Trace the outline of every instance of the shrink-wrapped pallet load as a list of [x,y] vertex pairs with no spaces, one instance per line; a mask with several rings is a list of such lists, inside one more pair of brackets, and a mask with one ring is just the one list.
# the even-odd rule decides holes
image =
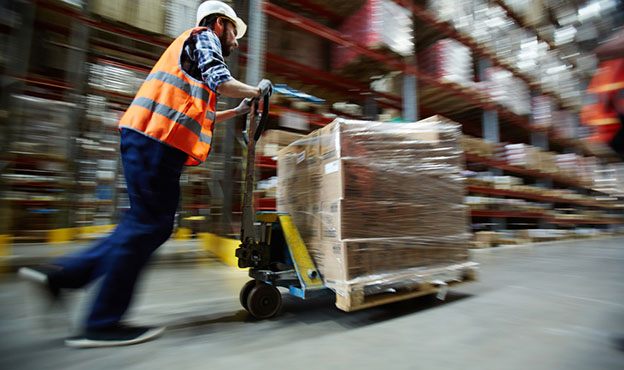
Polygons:
[[387,123],[339,119],[280,150],[278,158],[278,183],[277,210],[291,214],[327,286],[341,294],[348,296],[355,289],[393,291],[417,282],[421,271],[433,268],[450,268],[467,263],[470,234],[467,225],[467,209],[464,203],[464,179],[461,174],[464,164],[464,160],[459,141],[461,133],[458,125],[440,116],[436,116],[414,123]]

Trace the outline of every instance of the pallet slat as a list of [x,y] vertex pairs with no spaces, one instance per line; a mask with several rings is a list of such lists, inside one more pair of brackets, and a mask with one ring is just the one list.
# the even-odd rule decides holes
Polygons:
[[[410,273],[406,272],[392,277],[392,281],[377,287],[372,291],[366,291],[372,285],[364,283],[351,285],[345,294],[336,294],[336,307],[345,312],[349,312],[396,302],[436,293],[443,289],[463,283],[477,280],[476,263],[469,262],[464,264]],[[398,282],[400,286],[393,287]],[[440,277],[447,274],[446,278]],[[414,281],[408,284],[404,282]]]

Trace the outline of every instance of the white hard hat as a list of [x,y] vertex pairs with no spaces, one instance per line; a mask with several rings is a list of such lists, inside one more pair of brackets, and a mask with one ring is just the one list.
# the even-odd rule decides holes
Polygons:
[[227,19],[233,23],[236,29],[237,33],[236,38],[239,39],[243,37],[246,31],[247,26],[236,14],[232,8],[228,5],[220,1],[211,0],[203,2],[197,9],[196,24],[198,25],[201,20],[207,16],[213,14],[217,14],[222,16]]

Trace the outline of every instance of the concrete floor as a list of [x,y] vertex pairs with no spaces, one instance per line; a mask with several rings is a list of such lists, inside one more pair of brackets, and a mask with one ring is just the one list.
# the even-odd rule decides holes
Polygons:
[[475,251],[474,260],[481,263],[480,282],[455,287],[443,302],[420,298],[352,313],[344,313],[334,308],[332,296],[303,302],[284,294],[284,311],[279,317],[265,321],[252,320],[238,303],[238,290],[247,280],[246,275],[214,261],[170,265],[158,264],[151,267],[145,276],[129,320],[140,323],[167,325],[168,329],[161,339],[130,347],[77,350],[63,347],[63,339],[77,328],[91,292],[82,291],[70,295],[67,310],[44,311],[29,285],[8,274],[0,279],[0,369],[354,369],[624,369],[624,352],[615,347],[613,338],[624,335],[624,237],[610,239],[563,242]]

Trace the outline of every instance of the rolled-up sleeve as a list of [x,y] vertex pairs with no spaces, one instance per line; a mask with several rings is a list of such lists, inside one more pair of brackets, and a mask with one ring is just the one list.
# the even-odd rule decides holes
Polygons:
[[222,55],[221,44],[217,36],[212,31],[208,31],[197,34],[196,38],[194,54],[198,68],[201,73],[203,80],[212,91],[216,92],[220,84],[224,82],[229,81],[232,77]]

